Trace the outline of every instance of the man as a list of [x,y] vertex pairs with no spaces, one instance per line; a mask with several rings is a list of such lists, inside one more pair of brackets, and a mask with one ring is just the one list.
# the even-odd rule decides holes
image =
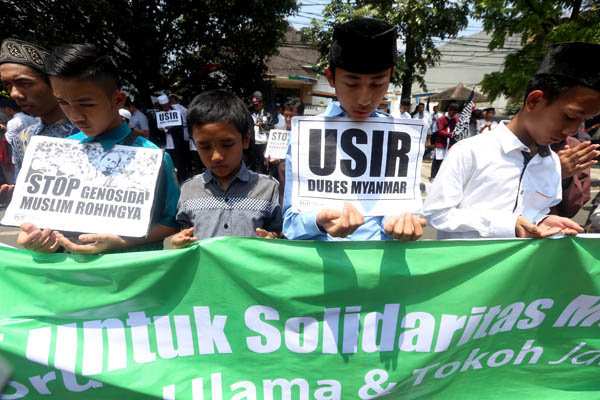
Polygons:
[[419,103],[416,110],[413,113],[411,117],[414,119],[419,119],[423,121],[428,130],[431,123],[429,112],[425,110],[425,104],[421,103]]
[[473,110],[470,117],[469,126],[469,137],[477,135],[479,132],[479,122],[483,117],[483,113],[480,109],[476,109],[474,110]]
[[411,114],[407,111],[409,111],[410,104],[411,104],[409,99],[402,99],[400,105],[399,109],[399,113],[392,115],[397,118],[401,118],[412,119]]
[[149,122],[147,116],[139,109],[143,106],[140,101],[136,98],[132,103],[128,98],[126,102],[125,106],[131,114],[129,125],[132,131],[138,135],[149,139]]
[[254,91],[252,98],[252,106],[249,110],[254,121],[254,153],[256,165],[256,172],[265,173],[265,168],[264,155],[268,140],[268,132],[272,129],[275,124],[273,117],[270,113],[264,110],[263,97],[262,93],[259,91]]
[[600,54],[600,44],[572,42],[554,44],[550,46],[536,74],[529,80],[525,93],[523,107],[509,123],[501,122],[492,132],[460,141],[450,150],[429,193],[424,206],[424,212],[432,226],[438,230],[438,239],[546,237],[556,234],[574,235],[583,231],[578,224],[566,218],[550,214],[550,208],[561,201],[563,181],[560,175],[565,166],[549,146],[576,134],[582,121],[600,113],[600,66],[589,61],[590,54]]
[[[35,117],[40,117],[40,121],[27,127],[10,143],[17,173],[21,166],[26,149],[31,137],[37,135],[62,138],[68,137],[78,131],[65,116],[53,94],[48,78],[44,72],[44,61],[49,54],[48,50],[34,44],[15,39],[5,39],[0,46],[0,79],[11,96],[23,111]],[[13,185],[3,185],[0,189],[0,202],[5,201],[12,196]]]
[[[388,114],[382,112],[377,109],[387,91],[397,60],[396,37],[396,28],[388,23],[365,18],[360,18],[335,27],[328,58],[330,66],[325,70],[329,85],[335,89],[338,100],[329,104],[323,116],[339,117],[346,116],[355,121],[363,121],[371,117],[390,118]],[[385,240],[398,239],[404,241],[417,240],[423,233],[424,220],[409,213],[391,216],[375,216],[365,217],[349,202],[345,203],[343,210],[325,209],[296,213],[291,209],[292,189],[292,167],[291,146],[288,146],[286,161],[286,186],[284,190],[284,214],[283,233],[289,239],[308,239],[326,241],[339,240],[343,238],[351,240]]]
[[437,120],[437,132],[434,141],[434,159],[432,163],[431,174],[430,179],[432,180],[436,177],[437,173],[448,150],[451,146],[450,143],[450,139],[458,121],[459,104],[455,103],[451,103],[448,108],[447,113]]
[[495,115],[495,108],[491,107],[485,109],[483,114],[484,118],[484,119],[480,121],[480,125],[479,130],[480,133],[488,132],[494,129],[499,124],[495,121],[493,121],[493,119]]
[[[184,181],[187,175],[186,168],[186,159],[189,147],[189,145],[184,138],[184,126],[183,123],[180,125],[167,127],[163,129],[165,133],[166,139],[165,149],[172,159],[177,172],[177,178],[180,183]],[[181,109],[171,106],[169,98],[166,94],[163,94],[158,97],[159,111],[164,111],[175,110],[181,113]],[[181,116],[183,122],[187,117],[187,115],[183,114]]]

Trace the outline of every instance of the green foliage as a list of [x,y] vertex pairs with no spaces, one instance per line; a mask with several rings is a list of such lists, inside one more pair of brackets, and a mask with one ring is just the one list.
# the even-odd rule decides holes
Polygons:
[[0,38],[17,37],[44,45],[50,49],[64,43],[92,43],[106,50],[115,58],[125,81],[145,98],[159,91],[168,90],[189,98],[207,88],[224,87],[244,96],[262,86],[266,67],[265,60],[275,54],[287,27],[286,17],[297,10],[296,0],[43,0],[3,0],[0,15]]
[[482,20],[484,29],[493,35],[489,46],[490,50],[503,48],[507,36],[520,35],[522,49],[506,58],[503,71],[487,74],[482,81],[482,91],[492,100],[501,95],[520,100],[524,94],[528,80],[535,74],[549,44],[568,41],[579,41],[600,43],[600,10],[597,1],[515,0],[474,0],[474,16]]
[[310,27],[301,30],[302,40],[309,43],[322,54],[317,67],[321,73],[327,65],[327,55],[331,40],[333,26],[359,17],[369,17],[387,21],[394,24],[398,27],[399,37],[405,44],[405,51],[399,55],[397,70],[392,80],[394,84],[402,84],[402,97],[410,97],[412,84],[415,80],[426,90],[424,76],[428,67],[433,66],[439,60],[440,54],[435,45],[434,39],[443,39],[455,37],[461,30],[467,26],[468,5],[464,3],[436,0],[432,1],[416,0],[384,1],[386,0],[358,1],[354,2],[338,0],[332,0],[330,4],[326,6],[323,13],[324,21],[312,20]]

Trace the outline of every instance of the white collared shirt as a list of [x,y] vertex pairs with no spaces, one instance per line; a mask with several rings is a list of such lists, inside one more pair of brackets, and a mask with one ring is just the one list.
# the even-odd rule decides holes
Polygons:
[[450,149],[431,187],[424,205],[424,215],[431,226],[438,230],[438,239],[483,238],[515,238],[515,226],[518,216],[523,216],[536,225],[550,213],[549,208],[561,201],[562,195],[560,162],[558,156],[553,152],[543,158],[538,151],[525,167],[524,157],[521,151],[529,153],[529,149],[508,129],[504,123],[500,123],[493,131],[485,135],[479,135],[460,141]]

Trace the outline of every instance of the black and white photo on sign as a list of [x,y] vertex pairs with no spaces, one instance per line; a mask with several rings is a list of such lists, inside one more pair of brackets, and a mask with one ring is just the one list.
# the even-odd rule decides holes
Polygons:
[[183,124],[181,113],[177,110],[170,110],[164,111],[156,112],[157,127],[162,128],[173,126],[179,126]]
[[269,133],[269,137],[266,150],[265,151],[265,157],[270,157],[274,159],[285,159],[287,150],[288,142],[290,131],[282,130],[278,130],[272,129]]
[[118,235],[138,237],[146,236],[150,221],[153,199],[162,161],[162,150],[118,145],[105,152],[99,143],[80,143],[74,140],[35,136],[28,147],[11,202],[1,224],[18,226],[23,222],[31,222],[40,227],[48,227],[55,230],[91,233],[113,232]]
[[343,202],[351,202],[365,216],[397,215],[400,210],[404,212],[419,213],[423,210],[420,189],[420,172],[427,130],[422,120],[400,120],[388,118],[372,118],[362,121],[354,121],[349,118],[327,117],[303,117],[293,119],[291,139],[292,167],[292,211],[297,212],[320,210],[324,208],[343,209]]

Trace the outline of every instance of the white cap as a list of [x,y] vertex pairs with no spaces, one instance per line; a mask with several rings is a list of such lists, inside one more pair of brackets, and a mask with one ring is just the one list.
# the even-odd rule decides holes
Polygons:
[[123,108],[118,110],[120,111],[119,112],[120,116],[125,118],[129,120],[132,116],[130,112],[130,111],[127,110]]
[[170,102],[168,96],[165,94],[163,94],[158,97],[158,103],[162,105],[167,104]]

